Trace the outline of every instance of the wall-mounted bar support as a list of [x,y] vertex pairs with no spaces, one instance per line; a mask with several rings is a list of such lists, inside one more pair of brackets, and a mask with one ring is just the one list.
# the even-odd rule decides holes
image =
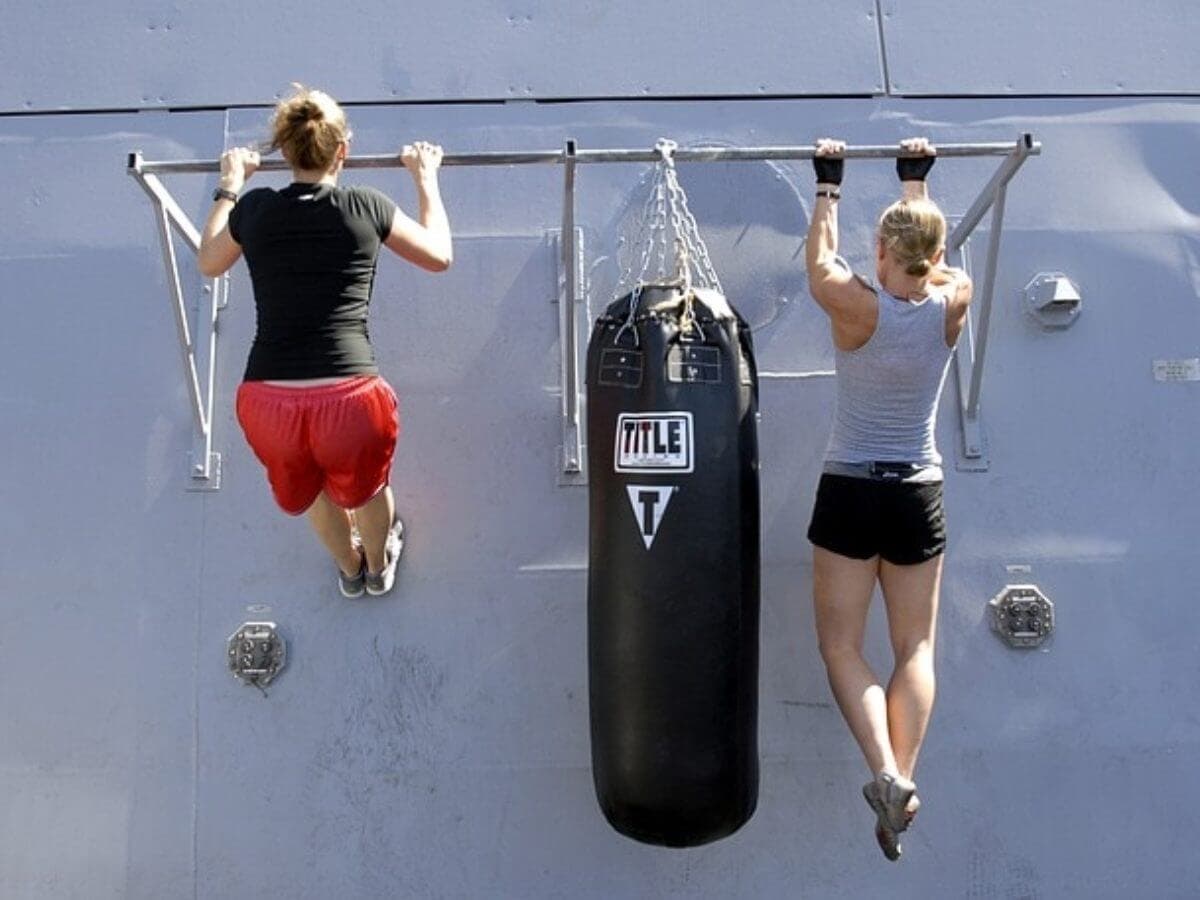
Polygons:
[[228,287],[227,278],[206,279],[202,289],[205,300],[197,317],[197,340],[193,339],[190,317],[181,282],[173,234],[178,234],[193,252],[198,252],[201,234],[157,177],[143,170],[140,154],[130,154],[129,171],[139,182],[153,203],[168,287],[171,297],[185,378],[193,415],[193,438],[189,464],[189,490],[216,490],[220,484],[220,454],[213,451],[213,417],[217,339],[217,317],[226,300]]
[[[445,154],[443,166],[506,166],[536,164],[564,164],[564,206],[560,244],[564,282],[560,294],[562,469],[566,482],[577,483],[584,477],[580,407],[578,304],[586,291],[579,285],[582,270],[579,237],[575,222],[575,166],[586,163],[656,163],[661,157],[655,149],[580,149],[569,139],[562,150]],[[948,242],[948,255],[957,259],[968,237],[989,210],[993,212],[987,261],[976,304],[978,327],[969,319],[956,361],[963,429],[963,455],[969,468],[986,468],[979,416],[981,384],[1004,207],[1004,188],[1028,156],[1039,154],[1042,146],[1025,133],[1015,142],[943,144],[936,149],[941,158],[999,156],[1005,159],[954,230]],[[155,203],[164,240],[164,261],[168,269],[168,283],[176,308],[185,369],[203,447],[198,445],[193,464],[193,481],[210,482],[215,458],[219,478],[219,455],[211,453],[212,392],[214,381],[216,317],[228,285],[212,284],[212,316],[204,318],[201,367],[206,371],[203,391],[185,318],[174,250],[168,248],[170,227],[175,229],[197,251],[200,234],[154,175],[219,172],[218,160],[144,161],[138,153],[130,154],[129,169]],[[814,145],[791,146],[677,148],[672,155],[676,162],[778,161],[813,159]],[[848,159],[892,159],[902,154],[898,145],[848,145],[843,155]],[[398,155],[352,156],[344,164],[347,169],[395,168],[403,165]],[[285,159],[263,159],[260,171],[289,171]]]
[[566,140],[563,153],[564,173],[564,190],[562,224],[560,236],[563,275],[559,306],[561,376],[560,383],[562,396],[561,409],[562,456],[560,462],[562,473],[569,479],[583,474],[583,448],[581,431],[579,369],[579,344],[577,304],[582,293],[579,283],[581,268],[575,220],[575,176],[577,146],[575,140]]
[[1037,152],[1038,147],[1030,134],[1024,133],[953,230],[947,242],[947,254],[953,262],[964,263],[962,249],[967,239],[988,211],[992,213],[983,275],[977,286],[975,298],[955,354],[955,371],[959,400],[961,442],[959,468],[966,471],[986,471],[989,467],[980,413],[980,400],[999,252],[1006,198],[1007,185],[1028,156]]

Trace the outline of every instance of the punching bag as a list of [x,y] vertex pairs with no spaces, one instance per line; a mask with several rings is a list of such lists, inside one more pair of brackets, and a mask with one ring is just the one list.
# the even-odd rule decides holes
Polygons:
[[594,326],[587,353],[587,419],[589,494],[588,638],[591,741],[594,782],[600,806],[614,829],[641,842],[677,847],[696,846],[731,834],[749,819],[756,807],[758,778],[757,727],[760,542],[757,436],[757,376],[748,327],[717,291],[648,284],[611,304]]

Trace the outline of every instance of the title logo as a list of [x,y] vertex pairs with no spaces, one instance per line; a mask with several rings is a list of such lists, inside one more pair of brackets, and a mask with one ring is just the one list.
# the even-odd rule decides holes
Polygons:
[[626,485],[627,492],[640,533],[647,550],[651,548],[671,497],[677,489],[673,486],[649,485]]
[[691,473],[693,469],[693,420],[691,412],[666,412],[662,413],[623,413],[618,416],[615,440],[615,471],[620,472],[660,472]]

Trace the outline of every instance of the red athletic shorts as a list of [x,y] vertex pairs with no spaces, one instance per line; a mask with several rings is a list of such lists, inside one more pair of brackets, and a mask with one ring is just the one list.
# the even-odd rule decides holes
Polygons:
[[379,376],[362,376],[331,384],[311,387],[287,387],[256,381],[244,381],[237,391],[236,416],[254,453],[266,468],[273,495],[281,508],[294,516],[304,512],[324,490],[333,502],[344,509],[361,507],[389,482],[391,461],[399,432],[398,401],[392,388]]

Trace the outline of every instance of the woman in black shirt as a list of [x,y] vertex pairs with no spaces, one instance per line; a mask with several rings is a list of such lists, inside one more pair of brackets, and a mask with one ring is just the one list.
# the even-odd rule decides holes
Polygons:
[[414,180],[420,202],[417,220],[408,217],[384,194],[371,188],[338,186],[351,135],[342,109],[327,94],[297,86],[296,94],[280,102],[274,114],[272,143],[293,168],[293,183],[279,191],[264,187],[238,195],[260,163],[256,151],[234,147],[222,156],[220,184],[202,236],[199,258],[200,271],[211,278],[226,272],[244,253],[250,271],[257,313],[257,330],[237,400],[238,419],[253,450],[265,466],[276,502],[291,515],[305,514],[339,567],[339,587],[345,596],[380,595],[391,590],[404,535],[388,479],[399,426],[396,395],[379,375],[367,331],[367,315],[380,245],[428,271],[444,271],[452,261],[451,236],[437,181],[442,148],[423,142],[404,147],[401,158]]

